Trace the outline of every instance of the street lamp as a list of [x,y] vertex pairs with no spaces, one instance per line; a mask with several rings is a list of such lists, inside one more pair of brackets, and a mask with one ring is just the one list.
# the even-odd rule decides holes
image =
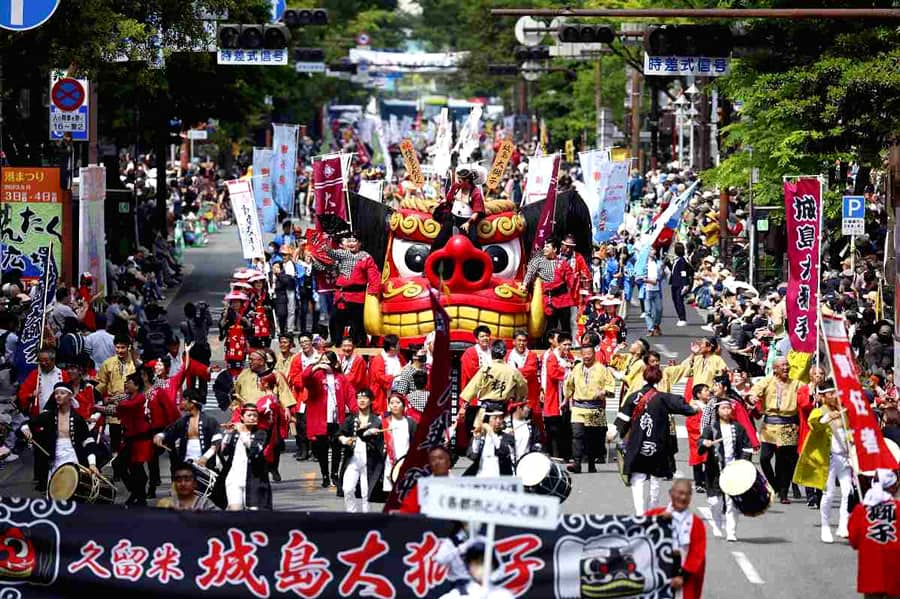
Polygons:
[[682,94],[673,103],[676,108],[675,112],[677,120],[677,127],[679,132],[678,141],[678,159],[679,167],[681,167],[683,163],[683,144],[684,146],[683,132],[685,111],[684,107],[687,103],[687,101]]
[[699,114],[694,104],[695,101],[700,92],[693,82],[684,93],[689,99],[690,103],[690,107],[687,113],[689,117],[690,132],[689,137],[689,165],[692,170],[694,167],[694,133],[695,123],[694,118]]

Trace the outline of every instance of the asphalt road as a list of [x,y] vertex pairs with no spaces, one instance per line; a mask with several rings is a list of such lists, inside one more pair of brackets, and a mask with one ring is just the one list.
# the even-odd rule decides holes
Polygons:
[[[831,546],[819,542],[818,512],[807,509],[805,502],[796,500],[789,506],[775,505],[758,518],[741,518],[738,524],[738,543],[726,543],[722,532],[712,525],[705,495],[695,495],[693,505],[696,513],[707,522],[707,566],[704,598],[793,599],[800,597],[855,597],[856,555],[841,538]],[[187,301],[207,300],[217,316],[231,270],[242,262],[234,228],[227,228],[211,238],[208,247],[186,251],[187,278],[169,306],[170,319],[175,326],[182,317],[183,304]],[[335,496],[334,488],[322,489],[317,465],[313,462],[298,462],[293,459],[294,443],[290,441],[281,462],[282,483],[273,483],[275,507],[280,510],[318,511],[343,509],[343,501]],[[572,494],[563,506],[567,513],[632,513],[631,493],[621,482],[613,464],[600,465],[598,473],[575,475]],[[674,311],[666,291],[661,337],[650,339],[665,361],[670,358],[681,360],[689,354],[691,340],[709,334],[700,329],[701,316],[689,309],[689,326],[676,328]],[[0,472],[0,486],[4,495],[35,496],[31,483],[31,458],[27,453],[20,460],[6,465]],[[687,450],[683,422],[679,416],[679,471],[690,477],[690,469],[685,462]],[[628,318],[631,339],[644,330],[639,319],[639,309],[632,307]],[[212,338],[214,360],[221,357],[222,348],[217,338]],[[455,470],[463,470],[468,462],[462,458]],[[668,485],[664,483],[662,491],[663,504],[667,497]],[[165,486],[168,463],[161,466]],[[120,486],[120,498],[128,495]],[[616,410],[610,408],[610,422]],[[214,409],[213,400],[207,406]]]

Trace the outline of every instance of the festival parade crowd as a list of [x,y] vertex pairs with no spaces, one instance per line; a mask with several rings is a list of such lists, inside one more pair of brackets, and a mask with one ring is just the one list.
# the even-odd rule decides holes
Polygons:
[[[873,442],[900,458],[900,412],[893,374],[893,325],[884,316],[882,265],[884,198],[869,187],[867,236],[857,240],[860,259],[846,260],[824,247],[818,274],[819,315],[841,317],[861,394],[855,399],[879,427],[859,448],[832,356],[817,346],[811,353],[792,348],[789,283],[778,274],[759,290],[747,281],[750,246],[747,202],[739,189],[703,190],[693,172],[675,165],[629,176],[624,220],[602,241],[581,249],[592,224],[571,218],[522,259],[521,297],[542,296],[546,325],[540,334],[521,325],[502,334],[497,325],[477,324],[458,347],[451,428],[428,454],[429,476],[485,477],[551,477],[560,501],[601,465],[614,461],[637,516],[668,514],[681,561],[670,585],[684,597],[701,597],[707,546],[705,521],[692,513],[690,505],[705,502],[728,544],[741,541],[741,518],[763,516],[772,503],[819,512],[821,543],[845,539],[859,553],[858,591],[872,597],[899,597],[898,468],[862,469],[859,454]],[[285,219],[261,256],[235,266],[221,308],[191,300],[180,317],[167,314],[164,290],[180,284],[184,233],[200,248],[208,232],[235,219],[212,167],[173,181],[169,231],[142,230],[141,247],[109,276],[111,289],[92,292],[92,272],[55,288],[35,367],[15,388],[16,408],[3,413],[0,456],[7,464],[31,451],[35,493],[95,503],[117,503],[118,482],[128,490],[124,504],[189,511],[273,510],[273,487],[295,460],[318,463],[322,493],[337,493],[348,512],[420,512],[416,488],[395,504],[389,500],[429,408],[436,359],[434,331],[411,342],[393,333],[368,332],[368,300],[384,291],[380,256],[368,254],[362,223],[334,229],[318,218],[305,177],[298,184],[298,217]],[[441,229],[426,248],[431,253],[464,246],[484,254],[479,230],[495,205],[524,208],[523,176],[535,143],[520,143],[501,183],[489,191],[479,166],[460,166],[447,187],[431,180],[421,189],[402,173],[385,188],[384,203],[396,209],[427,200]],[[440,556],[457,586],[447,597],[479,597],[484,540],[465,526],[442,542]],[[14,385],[16,347],[31,296],[23,284],[5,281],[0,324],[4,368]],[[690,354],[663,361],[652,342],[662,331],[663,305],[675,307],[677,329],[687,324],[689,310],[700,316],[708,335],[693,341]],[[581,168],[569,163],[560,168],[557,194],[580,189]],[[382,177],[371,164],[358,164],[351,180]],[[134,181],[140,164],[123,163],[123,179]],[[215,396],[219,411],[211,415],[207,398]],[[687,460],[688,474],[683,476],[675,457]],[[674,225],[665,210],[679,203]],[[500,144],[484,144],[488,161]],[[672,481],[668,498],[661,493],[662,482]],[[513,596],[495,588],[490,597]],[[875,533],[893,530],[887,541]]]

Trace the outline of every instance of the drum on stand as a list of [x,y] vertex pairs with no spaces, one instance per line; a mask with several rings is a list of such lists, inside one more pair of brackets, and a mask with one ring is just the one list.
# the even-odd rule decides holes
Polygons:
[[396,484],[399,478],[406,456],[404,455],[397,460],[392,467],[389,474],[389,478],[392,484]]
[[726,466],[722,471],[719,478],[719,486],[722,492],[730,496],[736,508],[744,515],[750,517],[759,516],[769,508],[774,498],[774,491],[769,485],[763,474],[757,470],[753,463],[747,460],[735,460]]
[[117,492],[115,486],[105,478],[96,475],[87,468],[77,464],[69,463],[60,467],[52,474],[48,487],[48,496],[54,501],[74,501],[93,504],[111,504],[115,502]]
[[572,485],[571,478],[565,468],[541,452],[528,452],[517,461],[515,468],[515,473],[517,477],[521,478],[526,492],[535,494],[555,496],[563,503],[571,493]]

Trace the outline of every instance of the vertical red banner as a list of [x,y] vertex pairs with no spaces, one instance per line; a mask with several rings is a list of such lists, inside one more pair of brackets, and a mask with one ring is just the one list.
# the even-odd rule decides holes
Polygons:
[[446,444],[447,433],[452,425],[451,400],[450,318],[442,306],[437,290],[430,290],[431,304],[435,322],[435,336],[433,354],[433,364],[429,379],[429,397],[413,441],[406,456],[397,481],[385,505],[384,512],[397,509],[420,477],[429,475],[428,452],[433,447]]
[[843,318],[822,316],[822,328],[826,340],[835,382],[842,404],[846,410],[861,471],[873,471],[879,468],[894,469],[898,467],[897,462],[887,447],[871,406],[864,395],[860,381],[860,374],[856,366],[852,349],[849,342]]
[[787,234],[788,286],[786,299],[787,327],[792,350],[815,354],[817,346],[817,334],[819,247],[821,220],[821,182],[814,178],[802,178],[794,182],[785,181],[784,188]]
[[333,214],[347,221],[346,204],[344,197],[344,189],[341,156],[337,154],[325,156],[313,162],[313,183],[315,198],[315,208],[316,214]]
[[558,153],[554,159],[549,186],[544,204],[541,211],[534,241],[533,248],[533,253],[539,253],[547,241],[552,236],[556,206],[558,175],[560,156]]

